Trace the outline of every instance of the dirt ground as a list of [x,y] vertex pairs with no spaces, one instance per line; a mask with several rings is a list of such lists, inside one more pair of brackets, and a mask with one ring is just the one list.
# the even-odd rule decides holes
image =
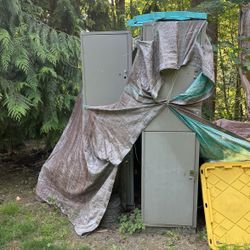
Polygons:
[[118,229],[119,225],[118,223],[109,228],[100,227],[93,233],[80,237],[75,234],[72,225],[68,222],[67,218],[63,215],[58,210],[36,200],[35,192],[35,188],[39,172],[42,165],[48,154],[34,151],[28,153],[8,155],[0,153],[0,249],[68,249],[109,249],[113,250],[130,249],[144,249],[156,250],[160,249],[197,250],[208,250],[205,231],[202,217],[198,219],[198,227],[197,231],[189,229],[169,229],[147,228],[143,232],[132,235],[121,234]]

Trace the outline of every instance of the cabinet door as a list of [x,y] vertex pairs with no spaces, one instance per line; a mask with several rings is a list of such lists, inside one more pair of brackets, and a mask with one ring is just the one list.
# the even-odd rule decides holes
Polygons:
[[83,68],[83,94],[84,104],[90,106],[96,106],[112,104],[118,101],[126,83],[129,69],[131,65],[131,36],[129,32],[123,31],[125,32],[81,32],[81,39],[82,62]]
[[144,132],[143,137],[142,186],[142,213],[144,224],[152,226],[196,226],[197,179],[194,173],[197,173],[198,155],[199,150],[197,141],[194,133],[190,132]]

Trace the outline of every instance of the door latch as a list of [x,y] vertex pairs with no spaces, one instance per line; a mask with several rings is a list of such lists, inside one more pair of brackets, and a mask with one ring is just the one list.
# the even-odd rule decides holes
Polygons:
[[197,171],[193,170],[190,170],[189,173],[189,179],[191,180],[195,180],[197,177]]

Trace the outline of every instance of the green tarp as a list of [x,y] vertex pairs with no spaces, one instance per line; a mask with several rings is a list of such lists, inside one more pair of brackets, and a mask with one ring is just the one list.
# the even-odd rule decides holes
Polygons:
[[212,92],[214,84],[207,77],[200,73],[187,90],[176,97],[170,102],[170,109],[175,113],[177,117],[185,123],[191,130],[195,132],[198,139],[200,143],[200,154],[202,158],[206,161],[245,161],[250,160],[250,141],[249,141],[219,127],[199,117],[185,109],[180,106],[188,104],[193,104],[207,98]]

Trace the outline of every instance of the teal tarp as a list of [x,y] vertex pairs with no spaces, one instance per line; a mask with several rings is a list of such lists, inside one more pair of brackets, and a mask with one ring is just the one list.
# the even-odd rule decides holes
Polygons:
[[202,158],[206,161],[245,161],[250,160],[250,141],[249,141],[219,127],[197,116],[185,109],[180,106],[194,103],[200,101],[210,95],[213,89],[213,82],[201,73],[193,82],[187,90],[176,97],[171,101],[169,106],[171,110],[175,113],[177,117],[185,123],[191,130],[195,132],[198,139],[200,143],[200,154]]
[[128,26],[141,26],[144,24],[142,23],[147,23],[162,20],[160,21],[167,20],[173,20],[182,21],[194,19],[201,19],[206,20],[207,18],[207,14],[205,13],[192,12],[184,11],[176,11],[172,12],[154,12],[152,13],[135,16],[134,18],[128,21]]
[[192,104],[200,102],[210,96],[212,92],[214,87],[213,82],[206,77],[203,73],[200,73],[187,90],[179,95],[173,98],[172,101],[173,103],[181,105]]

